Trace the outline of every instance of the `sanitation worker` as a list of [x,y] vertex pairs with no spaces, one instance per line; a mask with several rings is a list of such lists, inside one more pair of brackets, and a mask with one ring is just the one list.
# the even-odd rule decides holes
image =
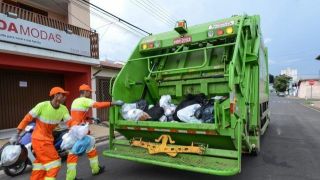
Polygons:
[[32,134],[32,145],[36,158],[36,159],[33,163],[33,167],[30,179],[33,180],[55,180],[58,173],[60,169],[61,164],[61,160],[54,146],[53,130],[56,128],[61,121],[68,122],[71,118],[67,108],[61,104],[65,103],[66,95],[70,93],[66,91],[60,87],[55,87],[50,90],[49,96],[51,97],[51,101],[45,101],[38,104],[24,117],[17,128],[17,132],[10,140],[10,144],[15,144],[18,142],[20,134],[24,129],[31,121],[35,120],[36,124],[35,128]]
[[[92,91],[89,85],[84,84],[79,87],[80,95],[80,97],[75,99],[72,104],[71,107],[71,112],[72,120],[67,123],[67,124],[70,128],[75,125],[79,125],[85,123],[87,119],[87,115],[89,108],[107,108],[113,105],[119,105],[119,106],[123,105],[123,101],[107,102],[95,102],[95,101],[91,99],[91,95]],[[94,145],[93,147],[89,147],[86,151],[88,158],[89,158],[92,174],[95,175],[101,174],[104,170],[105,167],[99,165],[99,164],[97,152]],[[80,179],[75,177],[77,172],[76,169],[78,159],[78,155],[74,152],[71,150],[68,155],[67,162],[67,174],[66,179],[69,180]],[[90,137],[93,141],[94,141],[94,137]]]

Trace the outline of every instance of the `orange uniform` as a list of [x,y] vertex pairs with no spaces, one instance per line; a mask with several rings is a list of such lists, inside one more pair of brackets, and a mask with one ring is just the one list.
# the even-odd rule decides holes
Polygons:
[[[71,120],[66,124],[70,127],[81,124],[81,123],[85,123],[87,115],[89,108],[106,108],[110,106],[112,104],[109,102],[95,102],[94,100],[84,97],[79,97],[73,101],[71,108],[71,114],[72,120]],[[76,167],[78,160],[78,156],[71,151],[70,150],[67,160],[67,180],[75,179],[76,177]],[[90,165],[92,170],[93,175],[94,174],[98,173],[100,167],[99,166],[97,151],[96,151],[95,147],[91,147],[91,148],[86,150],[87,155],[90,161]]]
[[78,125],[82,123],[85,123],[87,116],[87,115],[89,108],[105,108],[110,107],[111,103],[109,102],[96,102],[93,100],[85,97],[81,97],[74,100],[71,107],[71,112],[72,120],[67,123],[68,126],[71,127],[75,125]]
[[50,180],[54,180],[57,175],[61,165],[61,161],[59,156],[53,144],[54,139],[52,134],[54,130],[58,125],[61,121],[68,122],[71,118],[67,109],[64,105],[60,105],[59,108],[54,108],[49,100],[38,104],[26,115],[19,125],[17,129],[23,130],[29,123],[35,119],[36,125],[34,130],[32,134],[32,145],[37,159],[33,163],[33,168],[30,180],[43,180],[41,179]]

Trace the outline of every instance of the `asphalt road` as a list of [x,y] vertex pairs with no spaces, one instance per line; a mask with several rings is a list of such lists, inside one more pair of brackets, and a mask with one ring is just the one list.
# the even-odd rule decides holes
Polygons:
[[[78,172],[79,176],[85,179],[138,180],[146,180],[150,179],[157,180],[172,180],[181,179],[186,180],[203,179],[201,180],[210,179],[230,179],[257,180],[261,179],[282,180],[320,180],[320,112],[306,107],[300,104],[302,101],[280,97],[272,97],[270,101],[271,107],[271,123],[265,135],[262,139],[262,149],[258,157],[246,156],[243,157],[242,170],[241,174],[231,177],[223,177],[201,174],[173,169],[128,161],[116,159],[107,158],[100,156],[101,163],[106,166],[106,172],[98,176],[91,175],[88,161],[86,157],[81,157],[78,167]],[[25,174],[18,177],[10,178],[0,172],[0,179],[4,180],[11,179],[28,179],[31,170],[29,168]],[[58,179],[65,179],[66,168],[65,163],[60,172]],[[98,146],[99,153],[108,145],[107,144]]]

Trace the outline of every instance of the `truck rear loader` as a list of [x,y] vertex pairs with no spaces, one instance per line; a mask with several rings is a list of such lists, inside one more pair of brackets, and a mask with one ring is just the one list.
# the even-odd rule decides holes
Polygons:
[[[186,21],[179,21],[173,31],[148,36],[143,38],[137,45],[129,59],[120,72],[112,81],[113,85],[110,93],[113,99],[131,103],[144,98],[150,104],[156,104],[162,95],[170,95],[174,104],[179,104],[187,94],[196,94],[203,93],[207,98],[225,97],[214,101],[213,123],[193,123],[149,121],[135,121],[125,120],[121,115],[121,107],[113,107],[109,109],[110,141],[110,146],[102,153],[106,156],[178,169],[223,176],[234,175],[241,172],[241,158],[243,153],[258,154],[261,146],[260,138],[264,133],[269,123],[268,54],[267,49],[263,43],[259,16],[242,15],[189,27],[187,27]],[[124,139],[115,139],[115,131],[123,135]]]

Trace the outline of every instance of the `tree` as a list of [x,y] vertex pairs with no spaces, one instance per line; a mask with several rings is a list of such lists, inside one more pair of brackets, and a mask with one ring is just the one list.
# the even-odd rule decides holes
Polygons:
[[273,84],[274,89],[278,92],[283,92],[287,91],[289,86],[289,82],[291,79],[292,78],[286,75],[278,75],[280,76],[276,76],[274,79],[274,86]]

